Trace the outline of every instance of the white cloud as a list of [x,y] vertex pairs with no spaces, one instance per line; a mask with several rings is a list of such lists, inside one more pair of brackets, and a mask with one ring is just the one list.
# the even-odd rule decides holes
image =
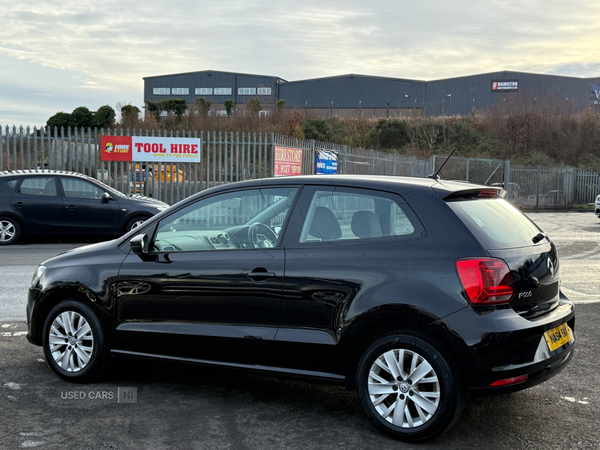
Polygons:
[[[131,101],[141,107],[144,76],[210,69],[276,75],[289,80],[353,73],[428,80],[507,69],[512,70],[590,77],[599,75],[600,3],[590,0],[576,0],[569,2],[530,0],[526,2],[511,0],[497,1],[455,0],[451,2],[394,0],[380,1],[337,0],[328,2],[309,0],[301,2],[265,0],[246,0],[211,2],[182,0],[169,3],[153,0],[142,2],[107,0],[101,4],[87,0],[57,2],[46,0],[16,2],[0,0],[3,22],[0,32],[0,121],[42,123],[59,109],[68,111],[83,104],[93,110],[102,104]],[[6,106],[7,99],[19,99],[19,103],[38,102],[41,97],[30,92],[55,96],[50,103],[39,103],[40,114],[23,108],[13,114]]]

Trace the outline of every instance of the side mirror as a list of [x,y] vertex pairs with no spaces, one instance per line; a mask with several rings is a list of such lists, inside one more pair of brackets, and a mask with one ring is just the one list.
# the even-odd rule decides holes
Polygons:
[[146,255],[148,252],[149,240],[147,234],[141,234],[137,235],[130,240],[130,247],[133,254],[140,255]]
[[101,197],[101,203],[107,203],[114,198],[108,193],[106,191]]

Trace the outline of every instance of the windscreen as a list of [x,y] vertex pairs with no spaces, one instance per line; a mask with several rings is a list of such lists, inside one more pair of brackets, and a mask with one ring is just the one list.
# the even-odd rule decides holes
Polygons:
[[486,249],[497,249],[521,247],[533,245],[532,238],[542,231],[534,223],[504,199],[481,199],[473,200],[447,202],[449,206],[457,215]]

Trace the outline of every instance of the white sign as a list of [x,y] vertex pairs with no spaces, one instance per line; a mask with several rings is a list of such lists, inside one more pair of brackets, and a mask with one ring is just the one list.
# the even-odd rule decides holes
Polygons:
[[134,137],[132,138],[132,161],[163,162],[201,162],[201,152],[200,139],[192,138],[148,137]]

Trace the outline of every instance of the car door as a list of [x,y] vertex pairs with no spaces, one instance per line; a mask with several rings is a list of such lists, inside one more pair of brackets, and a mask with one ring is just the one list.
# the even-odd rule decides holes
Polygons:
[[149,234],[150,250],[146,255],[128,254],[121,267],[118,282],[117,326],[120,351],[149,353],[174,357],[256,364],[264,343],[273,341],[279,321],[284,273],[284,251],[279,244],[281,230],[298,188],[284,187],[280,188],[254,188],[219,193],[182,206],[153,226],[142,231]]
[[60,233],[64,231],[64,227],[66,223],[65,210],[62,197],[58,188],[56,176],[51,175],[42,175],[38,176],[25,176],[12,197],[10,202],[14,213],[20,217],[26,229],[26,233],[45,234]]
[[66,221],[64,230],[70,233],[85,234],[90,233],[97,234],[112,234],[118,232],[117,227],[119,223],[120,213],[120,208],[117,200],[103,201],[102,197],[105,191],[99,187],[88,181],[77,177],[73,177],[62,176],[59,177],[64,196],[65,215]]
[[340,366],[342,359],[339,345],[345,331],[356,317],[389,301],[391,295],[400,296],[401,292],[389,292],[389,287],[411,272],[399,270],[414,256],[414,240],[421,238],[424,231],[419,221],[400,195],[371,189],[324,186],[307,186],[303,190],[286,231],[283,245],[286,251],[286,267],[280,327],[273,344],[275,349],[272,353],[278,359],[268,363],[289,368],[341,374],[344,368]]

